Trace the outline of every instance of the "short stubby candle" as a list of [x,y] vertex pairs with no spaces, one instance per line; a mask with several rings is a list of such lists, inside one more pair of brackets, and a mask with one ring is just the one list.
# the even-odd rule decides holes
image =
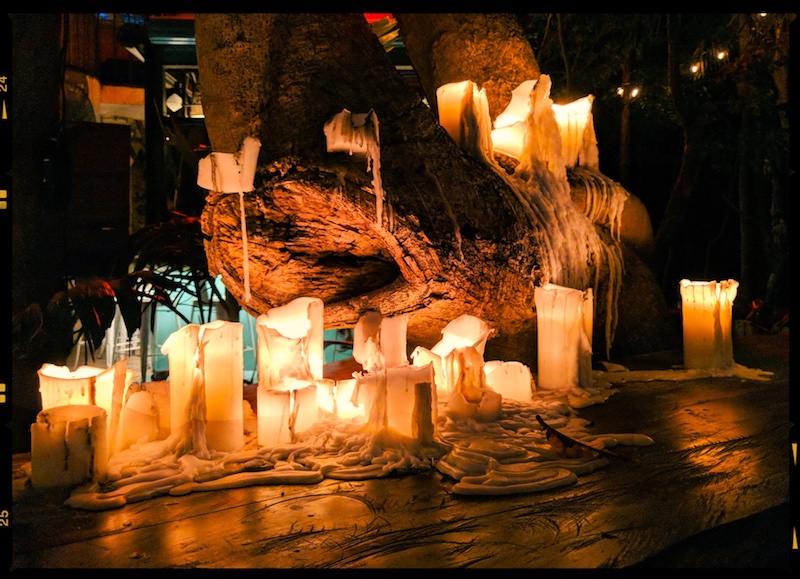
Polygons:
[[33,487],[48,487],[73,486],[88,482],[95,483],[105,477],[108,471],[107,417],[104,409],[98,406],[85,404],[73,404],[53,407],[39,412],[35,423],[31,424],[31,483]]
[[724,369],[734,366],[732,340],[732,306],[738,291],[738,282],[732,279],[720,281],[693,281],[684,278],[680,283],[684,367],[688,369]]
[[38,371],[39,384],[42,406],[44,410],[57,406],[72,404],[95,404],[95,384],[97,377],[105,371],[100,367],[80,366],[73,370],[68,367],[45,363]]

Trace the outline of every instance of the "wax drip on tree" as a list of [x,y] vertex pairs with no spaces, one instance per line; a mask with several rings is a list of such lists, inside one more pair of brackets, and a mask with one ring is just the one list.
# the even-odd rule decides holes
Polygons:
[[240,219],[242,233],[244,300],[246,304],[251,298],[249,279],[249,262],[244,194],[255,189],[253,184],[258,157],[261,144],[259,140],[253,137],[246,137],[238,153],[213,153],[200,160],[198,168],[198,178],[197,182],[200,187],[226,193],[239,193]]
[[[582,99],[584,127],[581,131],[574,112],[562,110],[558,114],[566,114],[571,126],[562,136],[554,107],[558,108],[549,97],[551,82],[547,75],[541,75],[537,82],[524,82],[516,93],[524,105],[515,128],[524,138],[515,154],[520,162],[511,176],[493,158],[495,132],[491,126],[486,93],[469,80],[440,87],[437,92],[440,109],[440,121],[460,146],[488,164],[507,183],[534,222],[541,224],[536,230],[539,243],[548,259],[543,265],[545,283],[550,282],[582,290],[592,284],[597,292],[600,281],[600,267],[595,267],[594,279],[589,279],[587,264],[605,261],[609,269],[605,304],[607,313],[605,330],[607,349],[613,341],[617,320],[617,304],[623,268],[621,250],[618,245],[611,246],[600,238],[592,222],[576,209],[571,199],[566,167],[579,162],[585,167],[595,168],[597,159],[596,142],[590,110],[591,98]],[[621,207],[617,197],[609,196],[609,208]]]
[[378,120],[374,110],[370,109],[367,113],[352,113],[348,109],[344,109],[339,113],[335,114],[324,126],[328,152],[345,152],[351,155],[365,156],[366,162],[366,170],[372,173],[372,181],[373,191],[376,197],[376,222],[379,228],[383,227],[384,204],[386,203],[388,227],[389,231],[393,229],[393,215],[390,207],[386,199],[386,193],[383,188],[380,170],[380,149],[379,126]]

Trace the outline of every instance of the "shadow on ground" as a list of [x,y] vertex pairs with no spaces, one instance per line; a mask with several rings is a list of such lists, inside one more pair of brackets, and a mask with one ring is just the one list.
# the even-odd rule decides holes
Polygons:
[[[704,532],[689,538],[631,567],[634,568],[755,568],[766,569],[790,576],[797,563],[797,551],[792,549],[792,535],[789,503],[787,503],[757,514]],[[732,549],[735,544],[738,548]]]

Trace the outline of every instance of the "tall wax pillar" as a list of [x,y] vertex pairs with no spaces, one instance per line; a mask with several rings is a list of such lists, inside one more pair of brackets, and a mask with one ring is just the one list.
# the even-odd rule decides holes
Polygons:
[[243,323],[218,320],[201,326],[198,338],[200,347],[204,347],[202,372],[205,384],[206,408],[206,439],[208,448],[226,452],[238,451],[244,447],[243,398],[244,369],[243,364]]
[[732,306],[738,291],[738,282],[732,279],[720,281],[691,281],[683,278],[680,282],[682,310],[683,347],[684,367],[688,369],[724,369],[734,365],[732,339]]
[[195,356],[200,328],[199,324],[188,324],[168,336],[161,348],[161,353],[168,356],[169,382],[170,434],[174,436],[181,433],[190,418],[187,410],[190,400],[192,388],[192,382],[195,370]]
[[[207,448],[227,452],[239,450],[244,446],[243,410],[243,323],[218,320],[203,325],[189,324],[170,335],[162,346],[162,353],[168,356],[169,362],[170,404],[170,430],[172,434],[181,433],[197,418],[192,410],[205,405],[205,441]],[[198,378],[202,380],[202,388],[196,388]],[[197,400],[197,396],[203,396],[203,400]],[[197,350],[202,347],[202,356]]]
[[537,315],[537,343],[538,373],[536,383],[538,388],[545,390],[559,390],[566,391],[572,387],[591,386],[591,357],[592,331],[594,311],[593,304],[593,296],[591,288],[584,291],[549,283],[534,289],[534,298]]
[[284,336],[276,329],[263,324],[257,324],[259,344],[259,384],[257,391],[258,442],[260,446],[273,446],[280,444],[294,442],[296,435],[310,427],[318,416],[317,391],[316,381],[311,371],[308,356],[308,336],[294,337]]
[[257,318],[256,328],[258,337],[258,377],[257,400],[258,442],[260,446],[271,446],[294,441],[297,434],[309,428],[318,418],[317,393],[317,381],[323,379],[324,350],[324,303],[317,298],[300,297],[282,306],[271,309]]
[[127,368],[127,358],[122,358],[109,368],[98,375],[95,381],[95,404],[106,411],[108,422],[108,434],[109,450],[113,453],[119,450],[120,422],[127,390],[132,385],[136,372]]

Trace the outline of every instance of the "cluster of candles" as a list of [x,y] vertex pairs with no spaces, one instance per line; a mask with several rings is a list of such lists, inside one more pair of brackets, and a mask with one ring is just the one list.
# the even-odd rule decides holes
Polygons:
[[[256,404],[257,444],[264,448],[290,443],[322,418],[362,422],[375,431],[388,428],[422,443],[432,442],[440,408],[450,416],[489,421],[502,417],[502,398],[530,403],[535,389],[565,393],[592,385],[592,335],[594,307],[592,289],[580,290],[549,283],[535,289],[538,341],[536,382],[528,367],[519,361],[484,361],[484,347],[493,330],[481,319],[465,314],[445,325],[440,342],[430,348],[418,347],[408,356],[406,338],[407,316],[385,318],[378,312],[365,312],[354,327],[353,359],[363,367],[348,380],[324,379],[324,303],[315,297],[302,297],[268,311],[256,319],[258,380]],[[31,484],[38,487],[63,486],[102,481],[108,470],[109,456],[142,442],[176,439],[176,448],[205,457],[210,451],[232,453],[244,448],[247,402],[244,398],[243,325],[237,322],[218,320],[200,325],[192,323],[171,334],[162,347],[169,363],[169,377],[165,381],[136,383],[124,359],[107,369],[83,366],[72,372],[68,367],[46,364],[38,371],[43,409],[31,427]],[[684,366],[704,369],[732,367],[731,310],[738,282],[696,282],[682,280]],[[440,122],[459,145],[468,146],[474,141],[516,158],[522,154],[534,102],[530,98],[536,81],[522,83],[489,134],[470,134],[463,113],[474,97],[475,87],[467,81],[443,86],[437,92]],[[247,137],[238,153],[211,153],[198,166],[198,186],[217,191],[239,193],[242,225],[245,303],[250,296],[243,193],[252,191],[260,141]],[[378,224],[382,222],[384,198],[380,177],[378,126],[374,112],[354,115],[346,109],[324,126],[329,151],[365,155],[373,174]],[[565,165],[598,165],[591,109],[591,95],[567,105],[552,107],[559,134],[558,142]]]
[[[591,355],[593,300],[591,289],[582,291],[549,283],[535,290],[538,337],[538,372],[535,380],[528,367],[517,361],[484,361],[484,347],[493,330],[481,319],[465,314],[450,322],[442,331],[442,339],[431,348],[418,347],[408,356],[406,338],[407,316],[383,317],[379,312],[367,312],[359,319],[354,332],[353,357],[363,368],[347,380],[334,380],[323,378],[324,304],[318,298],[299,298],[256,318],[258,340],[257,445],[271,447],[292,442],[321,418],[362,422],[377,430],[387,427],[423,443],[432,441],[440,405],[450,415],[489,421],[500,418],[503,397],[529,403],[536,388],[555,392],[591,386]],[[68,486],[101,481],[107,472],[109,456],[134,444],[190,434],[203,440],[194,448],[236,453],[245,445],[244,423],[246,402],[243,397],[243,325],[219,319],[202,325],[190,324],[173,333],[161,348],[169,359],[169,380],[137,384],[124,359],[107,369],[81,365],[75,370],[46,363],[38,372],[43,409],[31,427],[31,482],[34,487]],[[686,368],[712,369],[732,366],[731,313],[738,285],[734,280],[703,282],[681,280],[684,362]]]

